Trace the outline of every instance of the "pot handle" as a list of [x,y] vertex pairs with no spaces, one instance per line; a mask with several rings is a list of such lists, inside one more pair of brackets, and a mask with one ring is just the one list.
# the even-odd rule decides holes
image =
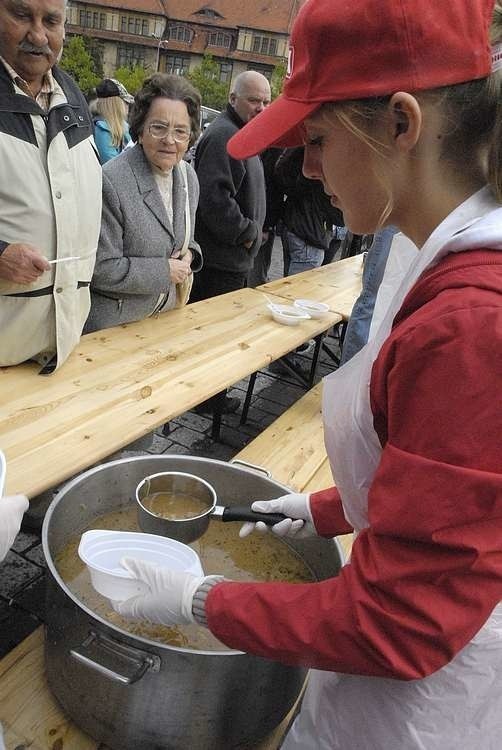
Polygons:
[[[147,671],[159,672],[161,663],[160,657],[116,641],[101,633],[90,631],[88,636],[80,647],[70,650],[71,657],[88,667],[113,680],[125,684],[133,684],[142,678]],[[100,662],[103,656],[107,657],[108,666]],[[116,670],[122,667],[122,673]]]
[[265,468],[245,461],[241,459],[233,458],[228,462],[233,465],[240,465],[246,468],[251,469],[259,473],[264,474],[267,478],[271,479],[272,475],[270,471]]

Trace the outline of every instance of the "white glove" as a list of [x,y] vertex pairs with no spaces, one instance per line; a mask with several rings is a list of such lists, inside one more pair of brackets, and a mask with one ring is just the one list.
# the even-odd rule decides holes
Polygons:
[[281,513],[289,517],[273,526],[268,526],[261,521],[255,522],[247,522],[240,528],[239,537],[244,538],[255,530],[264,533],[269,530],[280,537],[290,537],[303,538],[317,535],[314,525],[310,507],[310,495],[305,493],[293,493],[268,501],[254,501],[251,507],[252,510],[267,513]]
[[8,496],[0,497],[0,561],[4,559],[13,543],[19,531],[23,515],[29,506],[28,498],[23,495],[16,495],[14,496]]
[[121,560],[121,565],[137,579],[147,584],[150,589],[149,593],[135,596],[124,601],[111,601],[112,605],[115,611],[126,618],[138,620],[146,620],[152,623],[161,624],[168,626],[191,623],[195,621],[192,612],[192,605],[193,595],[202,583],[206,580],[205,576],[194,576],[188,573],[183,573],[166,568],[157,566],[139,559],[126,558]]

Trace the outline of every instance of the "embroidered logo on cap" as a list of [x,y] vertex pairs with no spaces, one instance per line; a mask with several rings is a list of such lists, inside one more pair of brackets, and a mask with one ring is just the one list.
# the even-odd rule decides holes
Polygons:
[[502,69],[502,44],[498,43],[492,47],[492,52],[491,56],[492,64],[492,72],[498,71],[498,70]]
[[294,59],[294,48],[290,46],[288,53],[287,68],[285,77],[289,78],[291,77],[293,73]]

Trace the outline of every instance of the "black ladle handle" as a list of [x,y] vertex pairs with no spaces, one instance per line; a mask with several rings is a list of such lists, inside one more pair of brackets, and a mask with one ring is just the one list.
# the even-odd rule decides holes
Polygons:
[[225,522],[232,521],[243,521],[256,522],[261,521],[271,527],[289,517],[280,513],[265,513],[252,511],[249,506],[229,506],[224,508],[223,512],[220,519]]

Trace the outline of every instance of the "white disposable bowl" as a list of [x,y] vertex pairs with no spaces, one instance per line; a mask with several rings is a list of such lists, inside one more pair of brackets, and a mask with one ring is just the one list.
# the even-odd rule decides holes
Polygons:
[[277,305],[268,305],[274,320],[284,325],[298,325],[301,321],[310,319],[310,314],[305,311],[291,305]]
[[148,592],[148,585],[133,578],[129,572],[121,566],[120,562],[124,557],[140,559],[156,565],[199,576],[204,575],[200,560],[196,552],[187,545],[166,537],[144,533],[103,530],[90,530],[82,534],[78,550],[78,554],[89,570],[92,584],[97,592],[112,600],[124,600],[136,595]]
[[311,318],[315,318],[315,319],[323,317],[330,309],[328,304],[320,302],[314,300],[302,299],[298,299],[294,301],[294,306],[299,309],[309,314]]

